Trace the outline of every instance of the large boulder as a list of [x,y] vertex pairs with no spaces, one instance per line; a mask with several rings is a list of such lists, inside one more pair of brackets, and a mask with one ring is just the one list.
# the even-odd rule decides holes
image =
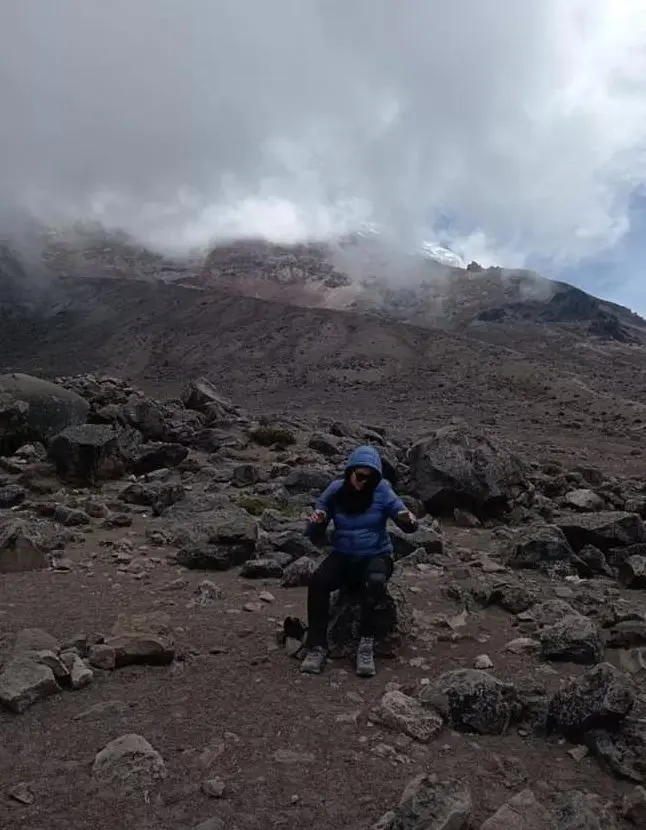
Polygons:
[[129,465],[128,459],[141,439],[138,433],[133,430],[118,429],[113,426],[98,424],[84,424],[67,428],[54,437],[49,448],[49,456],[56,466],[59,476],[64,479],[86,484],[93,484],[101,480],[119,478],[125,473]]
[[[412,611],[406,600],[404,592],[397,582],[391,581],[383,597],[375,607],[377,626],[375,637],[375,653],[381,656],[394,656],[412,631]],[[354,656],[360,638],[361,604],[359,596],[352,592],[337,591],[331,595],[330,610],[330,620],[328,628],[328,641],[329,649],[331,657]]]
[[23,445],[30,442],[46,443],[58,433],[70,426],[86,423],[90,405],[79,395],[56,384],[25,374],[13,373],[0,376],[0,455],[10,455]]
[[182,402],[186,409],[193,410],[207,417],[207,423],[212,423],[221,420],[225,420],[235,414],[236,410],[228,399],[219,393],[215,386],[207,378],[199,377],[189,383],[182,395]]
[[607,728],[592,729],[584,734],[584,743],[598,759],[619,779],[629,780],[639,784],[646,784],[646,722],[641,718],[630,715],[622,722],[619,729]]
[[565,616],[553,624],[543,627],[540,632],[540,637],[541,656],[545,659],[555,661],[570,662],[580,664],[592,664],[601,662],[604,654],[604,646],[602,634],[598,625],[591,619],[576,612]]
[[549,702],[547,717],[547,732],[557,731],[574,740],[581,740],[584,733],[592,729],[604,728],[615,729],[632,710],[635,698],[634,691],[624,675],[611,664],[601,663],[588,671],[582,676],[572,680],[553,694]]
[[236,507],[228,507],[213,514],[210,518],[208,525],[194,541],[189,541],[181,546],[176,557],[177,563],[189,569],[206,570],[225,570],[242,565],[255,556],[258,539],[258,523],[248,512]]
[[511,723],[519,717],[522,712],[522,706],[514,686],[500,680],[488,672],[474,669],[460,669],[447,672],[431,683],[423,687],[419,694],[419,699],[422,704],[433,708],[441,714],[451,727],[460,731],[473,732],[481,734],[503,734]]
[[154,516],[159,516],[170,507],[185,498],[186,494],[184,486],[178,482],[152,482],[146,483],[136,482],[127,486],[119,495],[119,500],[127,503],[151,508]]
[[119,420],[141,432],[145,441],[154,441],[189,445],[196,441],[203,427],[204,417],[199,413],[184,408],[181,404],[172,402],[161,402],[144,396],[140,394],[132,394],[125,405],[119,407],[118,416]]
[[431,513],[452,513],[455,508],[464,508],[481,517],[505,510],[526,485],[526,470],[520,459],[496,443],[486,435],[473,429],[465,424],[452,424],[436,430],[413,445],[410,449],[408,455],[412,488]]
[[509,544],[508,563],[513,568],[544,569],[570,563],[574,556],[574,552],[561,529],[553,525],[545,524],[520,528],[514,534]]
[[573,548],[577,552],[587,545],[592,545],[605,553],[614,548],[632,545],[646,541],[646,526],[638,515],[620,511],[604,511],[596,513],[581,514],[565,517],[558,521],[558,525]]

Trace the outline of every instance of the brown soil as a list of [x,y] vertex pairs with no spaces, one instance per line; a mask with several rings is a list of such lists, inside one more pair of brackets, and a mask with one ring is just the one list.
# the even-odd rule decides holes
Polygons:
[[[615,798],[630,788],[607,775],[593,759],[574,760],[563,740],[542,741],[513,730],[501,737],[465,735],[446,731],[429,746],[418,745],[400,734],[367,724],[366,715],[390,683],[413,684],[448,670],[472,665],[477,654],[488,653],[498,676],[528,687],[540,683],[553,690],[579,667],[554,668],[530,657],[505,654],[504,644],[518,635],[510,615],[498,609],[475,612],[448,642],[414,641],[398,658],[381,660],[376,679],[358,680],[350,663],[335,661],[320,678],[302,677],[297,662],[276,647],[274,629],[286,615],[304,615],[304,590],[279,588],[275,581],[245,582],[235,575],[186,572],[161,563],[142,581],[118,572],[101,543],[118,538],[117,533],[95,533],[90,544],[69,553],[78,560],[97,553],[92,571],[46,572],[2,576],[0,583],[0,630],[5,637],[23,627],[37,626],[64,640],[76,634],[108,631],[120,611],[168,610],[177,632],[181,659],[168,668],[134,667],[97,675],[92,686],[36,704],[22,716],[2,715],[0,825],[15,830],[76,830],[133,827],[181,830],[215,815],[236,830],[365,828],[396,803],[408,779],[425,770],[466,779],[474,792],[474,828],[518,790],[528,786],[540,794],[577,788]],[[127,732],[143,734],[164,757],[170,774],[147,804],[143,798],[127,801],[92,791],[89,772],[94,756],[107,742]],[[414,607],[422,613],[456,615],[463,607],[447,599],[442,589],[460,572],[458,565],[443,577],[408,569],[399,574]],[[445,528],[449,549],[486,550],[490,543],[489,532]],[[204,607],[191,607],[196,585],[208,575],[222,587],[223,597]],[[226,783],[225,797],[215,801],[199,791],[203,779],[217,775]],[[106,701],[124,701],[127,713],[75,717]],[[18,783],[28,783],[35,801],[28,807],[6,797]],[[276,600],[253,613],[242,610],[245,603],[256,598],[261,590],[269,590]],[[303,762],[278,763],[272,755],[283,748],[306,756]],[[135,545],[145,543],[139,531],[126,532]],[[167,586],[181,575],[186,584],[169,591]],[[408,665],[413,658],[423,658],[422,668]]]

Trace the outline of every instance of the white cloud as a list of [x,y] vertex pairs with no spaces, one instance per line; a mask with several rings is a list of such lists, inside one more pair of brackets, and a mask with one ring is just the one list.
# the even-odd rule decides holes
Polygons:
[[110,0],[23,0],[11,4],[0,31],[0,98],[3,104],[0,138],[0,174],[8,201],[25,204],[40,215],[62,221],[71,217],[100,218],[158,244],[192,248],[222,236],[262,234],[282,240],[332,234],[369,222],[385,228],[407,250],[419,246],[435,216],[450,215],[453,231],[441,238],[466,259],[515,265],[534,255],[562,266],[611,246],[628,228],[628,194],[646,179],[646,0],[409,0],[404,4],[390,0]]

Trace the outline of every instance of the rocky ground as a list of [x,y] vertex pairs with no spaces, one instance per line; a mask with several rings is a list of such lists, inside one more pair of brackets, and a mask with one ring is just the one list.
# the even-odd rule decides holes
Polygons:
[[[115,378],[61,377],[55,386],[26,376],[0,377],[0,733],[0,825],[21,830],[134,827],[161,830],[300,828],[367,830],[623,830],[646,825],[646,486],[643,479],[603,467],[514,452],[484,425],[455,421],[412,441],[369,424],[299,415],[260,417],[233,405],[206,381],[193,382],[178,401],[159,402]],[[391,529],[397,560],[391,595],[395,615],[381,639],[377,678],[360,681],[352,672],[353,604],[339,599],[332,626],[339,653],[321,677],[304,677],[298,672],[297,641],[284,635],[286,617],[304,617],[306,581],[322,552],[303,537],[302,528],[313,498],[341,468],[346,454],[359,442],[373,442],[399,470],[398,488],[423,522],[413,537]]]

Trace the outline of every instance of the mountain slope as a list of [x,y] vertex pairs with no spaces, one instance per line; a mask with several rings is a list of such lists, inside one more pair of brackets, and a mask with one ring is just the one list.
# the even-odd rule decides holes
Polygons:
[[22,370],[48,376],[88,371],[119,374],[158,392],[175,395],[191,375],[206,374],[239,403],[259,411],[302,409],[322,416],[396,424],[403,433],[417,432],[456,416],[487,425],[521,443],[529,441],[550,451],[598,460],[601,453],[623,465],[640,461],[632,454],[642,442],[646,420],[646,387],[634,383],[643,369],[643,350],[619,345],[589,347],[565,330],[544,341],[534,355],[522,345],[487,343],[474,337],[327,309],[311,309],[249,298],[222,291],[198,291],[175,284],[124,279],[65,279],[51,283],[39,309],[17,306],[0,318],[0,362],[2,370]]
[[528,271],[495,268],[483,269],[473,262],[466,268],[452,267],[420,253],[407,256],[386,246],[378,237],[354,237],[331,244],[278,245],[258,240],[219,245],[206,256],[180,262],[146,250],[125,236],[94,232],[68,239],[59,237],[47,242],[45,259],[55,273],[88,277],[124,277],[155,281],[172,281],[201,290],[219,289],[245,296],[308,307],[358,311],[421,325],[458,330],[470,325],[486,336],[487,326],[496,337],[496,326],[518,323],[565,327],[583,337],[628,343],[646,343],[646,322],[623,307],[599,299],[565,283],[552,281]]

